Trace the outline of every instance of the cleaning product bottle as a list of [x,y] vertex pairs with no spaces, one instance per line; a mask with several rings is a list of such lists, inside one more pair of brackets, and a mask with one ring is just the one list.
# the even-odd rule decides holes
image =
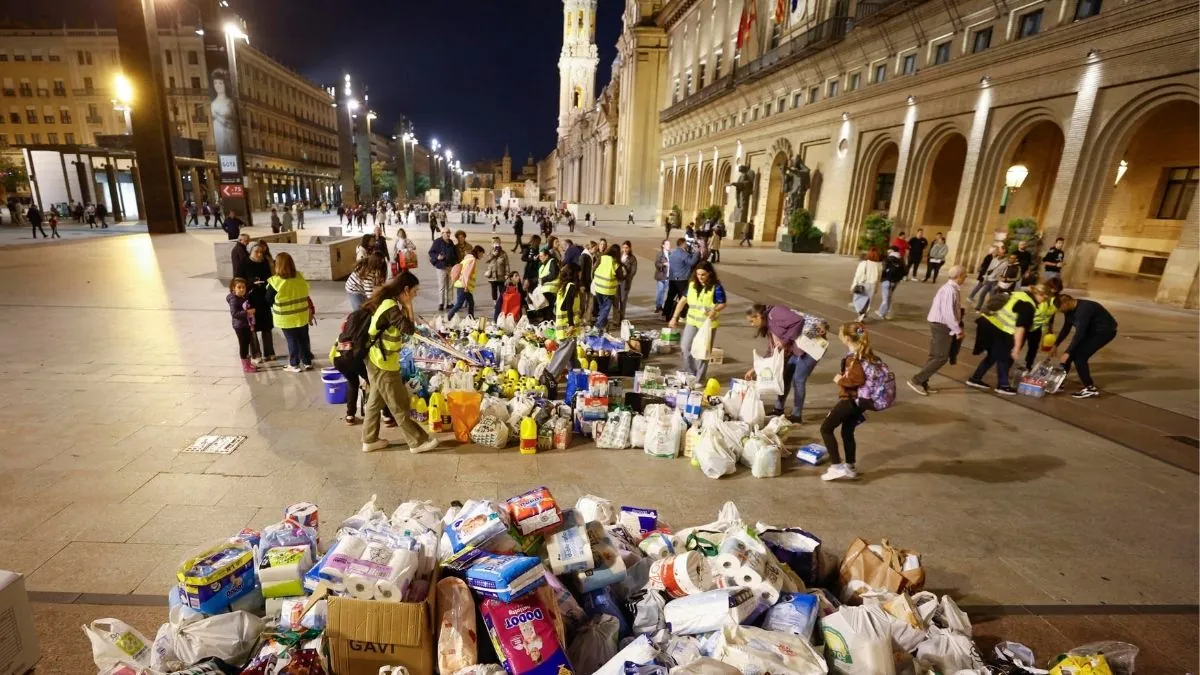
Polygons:
[[[441,392],[434,392],[430,395],[428,408],[430,429],[433,429],[435,422],[435,417],[439,428],[435,431],[442,431],[441,427],[449,423],[449,415],[448,406]],[[435,407],[437,412],[435,414]]]
[[535,421],[532,417],[526,417],[522,419],[520,426],[520,432],[519,453],[525,455],[532,455],[537,453],[537,425]]
[[708,398],[720,396],[721,388],[720,383],[714,378],[709,378],[706,383],[704,390],[704,397]]
[[413,421],[420,425],[424,425],[428,423],[428,407],[425,400],[421,397],[417,397],[412,407],[412,413]]
[[[443,431],[443,425],[441,412],[438,402],[433,402],[428,407],[428,428],[431,433],[439,433]],[[439,396],[435,392],[434,396]],[[431,395],[431,400],[434,398]]]

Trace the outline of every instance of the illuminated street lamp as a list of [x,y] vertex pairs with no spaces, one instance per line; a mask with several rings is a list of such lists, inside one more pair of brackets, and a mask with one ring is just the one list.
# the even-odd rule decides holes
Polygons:
[[1015,191],[1021,188],[1029,173],[1028,168],[1023,164],[1015,164],[1006,170],[1006,187],[1011,191]]
[[1115,187],[1121,180],[1127,171],[1128,169],[1128,164],[1126,160],[1122,159],[1119,163],[1116,172],[1116,178],[1114,184]]
[[114,109],[123,113],[125,125],[125,135],[132,135],[131,114],[132,105],[134,98],[134,90],[133,85],[127,76],[122,73],[118,73],[114,79],[114,87],[115,99],[113,99]]

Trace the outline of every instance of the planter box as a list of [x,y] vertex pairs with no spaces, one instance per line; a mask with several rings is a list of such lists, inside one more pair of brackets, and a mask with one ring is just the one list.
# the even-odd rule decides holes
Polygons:
[[[269,243],[272,255],[276,256],[282,252],[288,253],[294,260],[296,267],[308,281],[324,281],[345,279],[353,269],[355,262],[355,250],[360,240],[360,236],[346,237],[311,236],[304,242],[299,242],[295,230],[273,235],[252,236],[254,240],[265,239]],[[226,282],[232,277],[232,263],[230,253],[234,242],[229,241],[214,242],[214,255],[218,278]]]
[[823,248],[821,239],[813,239],[793,237],[793,235],[783,234],[779,242],[779,248],[781,251],[798,253],[817,253],[822,252]]

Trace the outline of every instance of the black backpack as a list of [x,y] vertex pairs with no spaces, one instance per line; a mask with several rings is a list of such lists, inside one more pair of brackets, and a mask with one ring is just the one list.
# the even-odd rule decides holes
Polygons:
[[334,366],[341,371],[345,370],[342,366],[346,366],[353,371],[358,371],[358,365],[367,358],[369,349],[374,342],[378,340],[381,334],[377,334],[373,341],[368,334],[374,311],[365,306],[348,314],[342,324],[337,341],[337,348],[338,354],[334,361]]

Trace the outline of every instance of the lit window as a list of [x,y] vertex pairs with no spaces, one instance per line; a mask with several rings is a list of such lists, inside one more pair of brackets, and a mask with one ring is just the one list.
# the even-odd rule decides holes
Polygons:
[[1018,38],[1030,37],[1039,33],[1044,10],[1040,9],[1023,15],[1019,18],[1018,31]]
[[1185,220],[1191,208],[1200,180],[1200,167],[1178,167],[1166,169],[1166,181],[1155,219]]
[[905,75],[911,75],[916,73],[916,54],[910,54],[903,57],[901,71]]
[[951,59],[951,42],[947,41],[935,46],[934,51],[934,65],[938,65],[946,63]]

